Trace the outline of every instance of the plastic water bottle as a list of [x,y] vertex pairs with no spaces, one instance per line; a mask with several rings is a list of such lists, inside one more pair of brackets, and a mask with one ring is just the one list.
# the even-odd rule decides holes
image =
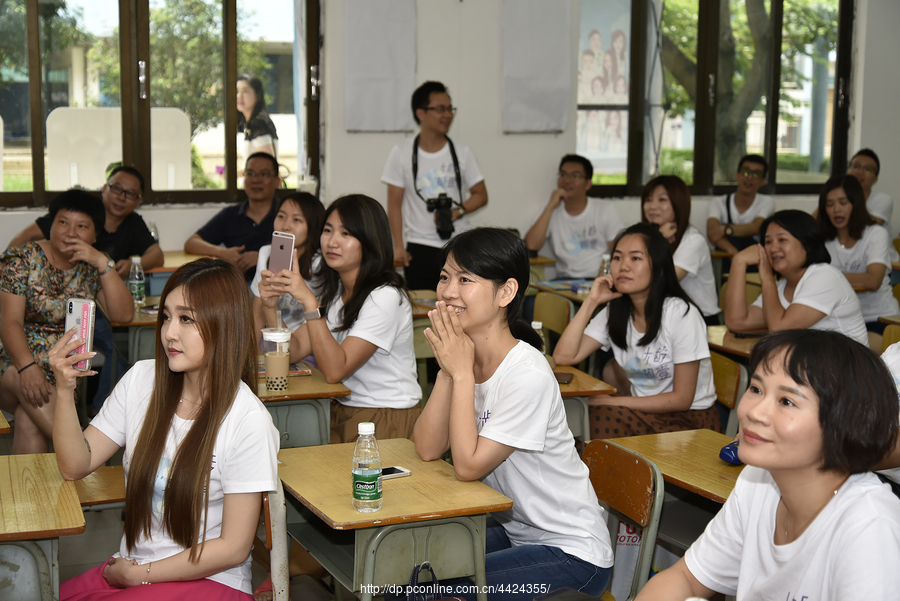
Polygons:
[[358,426],[358,438],[354,450],[352,462],[352,505],[359,512],[375,512],[381,509],[383,503],[382,490],[382,464],[379,450],[374,434],[374,422],[360,422]]
[[544,334],[543,325],[541,321],[532,321],[531,326],[540,337],[542,341],[542,351],[545,356],[548,351],[548,342]]
[[145,276],[140,262],[142,257],[137,256],[133,256],[128,279],[128,286],[135,304],[142,305],[145,300]]
[[601,276],[610,275],[610,264],[611,258],[609,253],[603,253],[601,259],[601,265],[600,270],[598,275]]

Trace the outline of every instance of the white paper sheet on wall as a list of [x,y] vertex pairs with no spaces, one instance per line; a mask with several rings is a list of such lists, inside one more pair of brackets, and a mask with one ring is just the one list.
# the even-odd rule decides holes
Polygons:
[[565,129],[571,101],[572,51],[569,3],[540,0],[504,0],[502,20],[502,57],[501,106],[502,128],[505,133],[538,132],[560,132]]
[[347,131],[412,131],[415,127],[409,104],[415,81],[416,45],[416,21],[415,0],[345,0],[344,78],[344,126]]

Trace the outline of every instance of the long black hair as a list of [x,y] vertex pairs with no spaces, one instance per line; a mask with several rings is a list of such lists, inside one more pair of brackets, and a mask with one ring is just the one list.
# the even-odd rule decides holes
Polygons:
[[[383,207],[373,198],[360,194],[352,194],[337,199],[326,209],[322,222],[326,223],[332,213],[338,212],[344,228],[360,242],[362,260],[352,294],[341,310],[340,323],[333,331],[339,332],[348,330],[355,322],[364,303],[375,289],[385,286],[395,287],[401,295],[400,302],[408,298],[403,277],[395,271],[393,263],[393,244],[388,219]],[[329,308],[339,295],[340,275],[323,261],[314,276],[322,282],[321,303]]]
[[809,214],[799,210],[789,209],[775,212],[763,222],[760,228],[760,239],[764,246],[766,233],[770,224],[775,223],[784,229],[801,243],[806,253],[806,260],[803,266],[804,268],[817,263],[831,263],[831,257],[825,245],[825,237],[817,221]]
[[313,257],[320,249],[320,238],[324,221],[325,209],[320,200],[308,192],[293,192],[280,200],[277,211],[281,211],[286,202],[291,202],[297,205],[303,215],[307,225],[307,238],[303,245],[303,252],[298,259],[301,276],[308,281],[311,276],[311,269]]
[[848,233],[851,239],[857,240],[861,239],[866,228],[876,223],[867,210],[865,195],[861,185],[855,176],[847,174],[830,177],[822,187],[819,194],[818,213],[817,220],[826,241],[834,240],[837,236],[837,230],[827,214],[826,208],[828,200],[828,193],[839,188],[843,190],[852,207],[850,216],[848,220]]
[[[638,235],[643,239],[652,271],[650,287],[644,311],[647,328],[645,333],[638,342],[638,346],[647,346],[658,336],[662,321],[662,316],[665,300],[671,296],[685,301],[685,316],[693,303],[680,285],[673,261],[672,246],[660,233],[656,225],[648,223],[636,223],[625,230],[614,240],[613,251],[614,255],[621,239],[629,235]],[[626,294],[609,302],[607,327],[610,339],[616,346],[623,349],[627,348],[627,332],[628,324],[635,308],[630,297]]]
[[542,339],[524,318],[522,311],[525,292],[528,286],[530,275],[530,267],[528,251],[524,241],[510,231],[496,228],[475,228],[459,234],[446,243],[440,254],[440,265],[445,264],[450,254],[458,266],[479,277],[491,281],[496,288],[507,282],[510,277],[517,281],[518,289],[514,298],[506,307],[506,322],[513,337],[526,342],[541,351],[543,347]]

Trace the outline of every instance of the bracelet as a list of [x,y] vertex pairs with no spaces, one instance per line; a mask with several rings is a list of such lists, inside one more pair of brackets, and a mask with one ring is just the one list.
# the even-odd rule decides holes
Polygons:
[[151,561],[148,565],[146,572],[147,573],[146,577],[148,579],[140,584],[144,585],[148,585],[152,584],[149,580],[149,576],[152,565]]
[[36,365],[36,361],[32,361],[32,362],[28,364],[20,369],[16,370],[18,371],[18,374],[20,374],[25,370],[34,365]]

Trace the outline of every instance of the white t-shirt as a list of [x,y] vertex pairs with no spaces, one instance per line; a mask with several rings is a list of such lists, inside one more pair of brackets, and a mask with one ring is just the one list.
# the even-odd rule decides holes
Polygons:
[[[224,495],[275,490],[277,480],[277,458],[280,437],[266,408],[245,384],[241,383],[231,408],[218,431],[211,468],[206,541],[218,538],[221,533]],[[123,463],[126,480],[153,390],[155,360],[139,361],[122,377],[91,424],[118,445],[125,447]],[[129,553],[123,535],[118,556],[137,560],[139,564],[162,560],[185,550],[169,537],[162,524],[164,493],[177,448],[192,426],[192,422],[174,415],[158,471],[153,493],[150,537],[141,536],[133,550]],[[251,593],[251,558],[249,554],[243,562],[207,578],[246,593]],[[199,531],[198,541],[204,539],[202,526]]]
[[604,307],[598,315],[593,318],[585,329],[584,334],[600,342],[604,350],[612,349],[617,363],[622,367],[631,383],[631,395],[638,397],[652,396],[674,391],[674,365],[700,360],[695,394],[690,409],[699,410],[710,408],[716,400],[706,325],[696,307],[674,297],[668,297],[664,303],[660,331],[655,339],[647,346],[637,346],[644,333],[637,331],[631,318],[628,323],[626,339],[628,348],[622,349],[611,342],[608,331],[608,307]]
[[688,272],[680,281],[681,287],[700,309],[704,317],[718,314],[721,310],[718,305],[718,301],[710,251],[706,238],[693,226],[689,226],[673,256],[674,265]]
[[613,563],[613,553],[606,524],[607,516],[599,504],[589,478],[589,470],[578,456],[567,422],[559,386],[545,357],[527,342],[518,341],[488,380],[475,386],[474,409],[479,436],[516,448],[509,457],[483,479],[484,483],[513,500],[513,509],[492,514],[503,526],[513,546],[536,544],[552,546],[599,567],[610,567]]
[[609,246],[623,226],[617,211],[611,202],[595,198],[589,198],[586,207],[579,215],[573,216],[567,212],[563,202],[551,213],[546,242],[555,261],[557,278],[595,278],[599,271],[602,255],[610,253]]
[[729,595],[735,595],[738,601],[786,600],[835,601],[896,598],[900,584],[900,503],[887,486],[870,473],[852,475],[797,540],[785,545],[774,545],[773,538],[776,527],[776,512],[781,495],[769,471],[747,465],[739,477],[734,490],[721,510],[685,554],[687,568],[704,586]]
[[891,245],[888,233],[883,227],[872,225],[865,228],[861,239],[850,248],[844,248],[836,238],[826,242],[826,247],[831,256],[831,264],[844,273],[865,273],[869,265],[882,263],[886,268],[882,282],[878,290],[857,293],[865,322],[877,321],[880,316],[900,314],[900,306],[894,296],[890,285],[891,269],[890,249]]
[[889,195],[881,191],[872,191],[866,202],[866,207],[869,214],[884,221],[883,227],[890,233],[891,222],[893,209],[893,200]]
[[[816,329],[840,332],[868,347],[868,336],[858,297],[844,275],[830,264],[816,263],[808,267],[795,288],[792,303],[783,296],[788,281],[782,278],[777,284],[778,297],[784,310],[794,303],[808,306],[825,314],[821,320],[809,327]],[[763,297],[761,293],[751,306],[762,307]]]
[[[714,198],[709,205],[707,219],[714,218],[722,224],[740,225],[751,223],[759,217],[767,218],[775,212],[775,202],[773,197],[765,194],[757,193],[753,201],[743,214],[737,208],[734,194],[728,194]],[[730,198],[731,221],[728,220],[728,213],[725,202]]]
[[413,407],[420,402],[422,391],[416,379],[416,363],[414,350],[411,306],[406,296],[391,286],[383,286],[374,290],[364,303],[356,320],[349,330],[336,332],[344,305],[340,288],[336,298],[328,310],[326,318],[328,327],[339,344],[350,335],[365,340],[378,347],[373,355],[358,369],[343,380],[343,384],[352,391],[349,396],[337,399],[344,405],[355,407],[383,407],[401,409]]
[[[289,294],[284,294],[279,301],[279,307],[284,325],[293,331],[305,322],[304,314],[306,310],[302,304],[296,300]],[[257,268],[250,285],[250,290],[255,297],[260,297],[259,286],[261,279],[261,271],[268,269],[269,258],[271,253],[271,244],[260,247],[258,258]],[[312,278],[306,282],[310,290],[317,297],[322,283]],[[322,260],[321,254],[317,252],[313,257],[311,264],[311,273],[316,273]]]
[[[894,384],[898,394],[898,399],[900,399],[900,343],[895,343],[887,348],[881,356],[893,377]],[[900,467],[882,470],[877,471],[894,481],[900,484]]]
[[[455,202],[464,202],[470,189],[484,179],[470,149],[461,143],[453,142],[459,163],[463,197],[459,195],[452,156],[447,143],[436,153],[426,152],[419,146],[417,184],[413,183],[412,166],[412,151],[414,138],[407,138],[393,148],[385,165],[381,182],[403,188],[402,214],[407,242],[439,248],[447,241],[441,239],[436,229],[434,213],[428,212],[425,200],[435,198],[443,192]],[[455,234],[469,229],[468,219],[465,215],[454,222]],[[421,197],[416,193],[416,185]]]

